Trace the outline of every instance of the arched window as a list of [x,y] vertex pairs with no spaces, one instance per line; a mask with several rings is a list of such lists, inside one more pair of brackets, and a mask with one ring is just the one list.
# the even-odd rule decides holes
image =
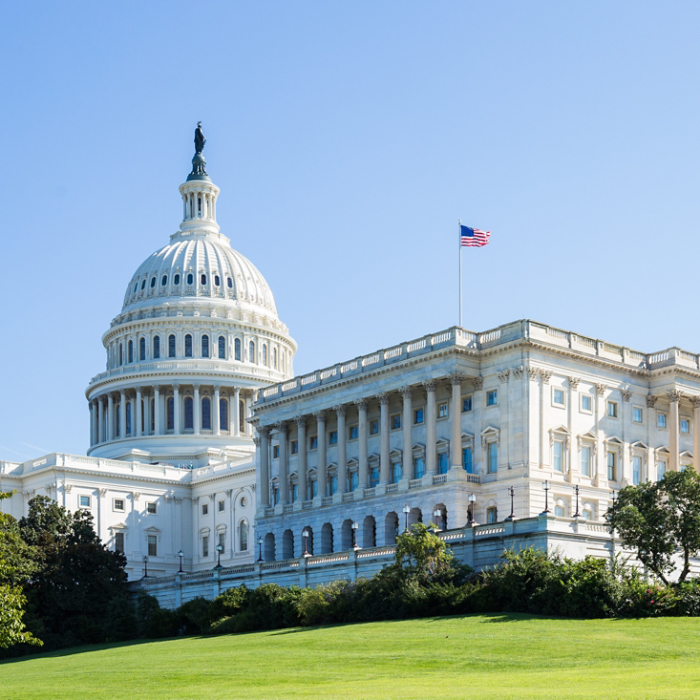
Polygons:
[[163,275],[161,280],[161,284],[163,287],[166,286],[167,282],[167,275]]
[[267,346],[263,344],[262,351],[262,364],[267,367],[268,361],[268,357]]
[[229,430],[228,411],[228,401],[224,398],[220,398],[220,430]]
[[193,357],[193,351],[192,336],[188,333],[185,337],[185,357]]
[[174,397],[168,397],[166,404],[166,429],[172,431],[174,430]]
[[239,527],[239,547],[240,551],[247,551],[248,547],[248,524],[245,519],[240,522]]
[[206,274],[201,274],[201,284],[206,286],[207,280]]
[[194,278],[192,273],[189,273],[187,276],[187,283],[188,285],[192,285],[194,281]]
[[153,434],[155,433],[155,401],[152,397],[150,400],[150,408],[149,412],[150,420],[150,433]]
[[146,279],[143,279],[141,286],[141,290],[144,290],[146,283]]
[[234,342],[234,356],[235,360],[240,361],[241,359],[241,342],[239,338],[236,338]]
[[215,286],[220,286],[220,277],[217,275],[215,275],[214,280]]
[[273,368],[276,369],[277,369],[277,348],[273,348],[273,354],[272,352],[273,362]]
[[151,288],[154,288],[156,284],[156,279],[157,279],[154,275],[151,280],[150,285]]
[[185,422],[184,427],[186,430],[194,428],[193,405],[193,398],[189,396],[185,398],[184,405],[184,414]]
[[219,336],[218,341],[218,355],[219,359],[226,359],[226,338],[223,336]]
[[120,366],[123,365],[123,346],[121,343],[119,346],[119,364]]
[[169,350],[168,354],[170,358],[176,358],[176,340],[175,335],[170,335],[168,341],[168,350]]
[[131,363],[134,361],[134,353],[133,340],[129,340],[128,343],[128,362]]
[[203,335],[201,339],[201,356],[204,358],[209,358],[209,335]]
[[204,397],[202,400],[202,416],[201,421],[202,423],[201,428],[204,430],[212,430],[211,411],[211,399],[208,397]]
[[132,401],[127,401],[126,404],[126,426],[125,435],[132,435]]
[[177,286],[180,282],[180,276],[179,274],[175,274],[173,280],[173,284]]
[[239,431],[242,435],[244,432],[245,423],[244,406],[244,401],[240,399],[239,404]]
[[254,341],[250,341],[249,346],[249,360],[251,363],[255,363],[255,345]]
[[227,284],[228,288],[232,288],[233,286],[233,282],[231,277],[227,278]]
[[153,358],[155,359],[159,359],[160,357],[160,337],[156,335],[153,339]]
[[146,358],[146,341],[144,337],[141,337],[139,341],[139,359],[143,362]]

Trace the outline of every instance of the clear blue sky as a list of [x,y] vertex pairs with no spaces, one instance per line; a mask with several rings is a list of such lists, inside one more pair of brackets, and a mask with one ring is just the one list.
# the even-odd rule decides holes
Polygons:
[[271,285],[280,316],[300,345],[294,369],[301,373],[453,325],[457,320],[457,219],[493,232],[489,247],[464,251],[465,327],[480,331],[524,316],[648,352],[674,345],[700,352],[695,294],[699,252],[700,3],[694,2],[427,2],[34,2],[6,4],[0,29],[2,246],[0,256],[3,292],[0,321],[0,458],[24,460],[49,451],[85,452],[88,441],[88,413],[83,389],[106,362],[100,338],[121,307],[125,287],[137,266],[178,228],[181,210],[177,188],[189,172],[194,125],[203,120],[209,173],[221,188],[218,219],[233,245],[256,264]]

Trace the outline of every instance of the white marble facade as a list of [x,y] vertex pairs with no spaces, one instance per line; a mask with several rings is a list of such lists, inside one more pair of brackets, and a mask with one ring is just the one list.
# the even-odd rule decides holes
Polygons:
[[94,515],[98,534],[109,546],[126,552],[130,578],[149,577],[208,570],[219,564],[243,575],[261,556],[260,571],[272,561],[389,545],[406,523],[436,521],[442,530],[460,530],[468,523],[494,523],[537,516],[548,506],[552,517],[574,522],[572,532],[598,532],[613,490],[675,469],[700,467],[700,362],[698,355],[675,348],[647,354],[529,321],[518,321],[480,334],[456,327],[293,378],[296,344],[278,316],[270,287],[253,264],[231,248],[215,220],[218,190],[204,170],[202,155],[182,187],[183,222],[168,244],[145,260],[129,280],[122,308],[102,338],[107,358],[106,369],[91,380],[87,389],[90,445],[87,456],[53,454],[23,463],[0,461],[0,490],[15,492],[0,507],[21,518],[32,495],[46,494],[73,510],[87,507]]

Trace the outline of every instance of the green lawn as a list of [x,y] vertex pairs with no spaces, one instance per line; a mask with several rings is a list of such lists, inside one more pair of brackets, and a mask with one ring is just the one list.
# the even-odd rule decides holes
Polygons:
[[455,698],[580,699],[651,699],[700,698],[700,619],[595,620],[589,621],[494,615],[444,618],[291,630],[223,637],[178,639],[138,644],[94,647],[36,656],[0,664],[0,699],[136,700],[286,698],[391,699]]

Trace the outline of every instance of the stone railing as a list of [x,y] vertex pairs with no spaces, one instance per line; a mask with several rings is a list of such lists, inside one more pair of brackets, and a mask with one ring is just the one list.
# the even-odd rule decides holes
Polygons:
[[259,392],[257,403],[259,405],[360,374],[373,371],[380,367],[410,359],[423,354],[453,346],[475,351],[501,344],[510,343],[522,339],[568,348],[584,355],[594,356],[634,368],[647,369],[672,364],[700,370],[700,355],[688,352],[675,347],[656,353],[648,354],[532,321],[522,320],[481,333],[475,333],[458,327],[454,327],[366,355],[271,386]]

